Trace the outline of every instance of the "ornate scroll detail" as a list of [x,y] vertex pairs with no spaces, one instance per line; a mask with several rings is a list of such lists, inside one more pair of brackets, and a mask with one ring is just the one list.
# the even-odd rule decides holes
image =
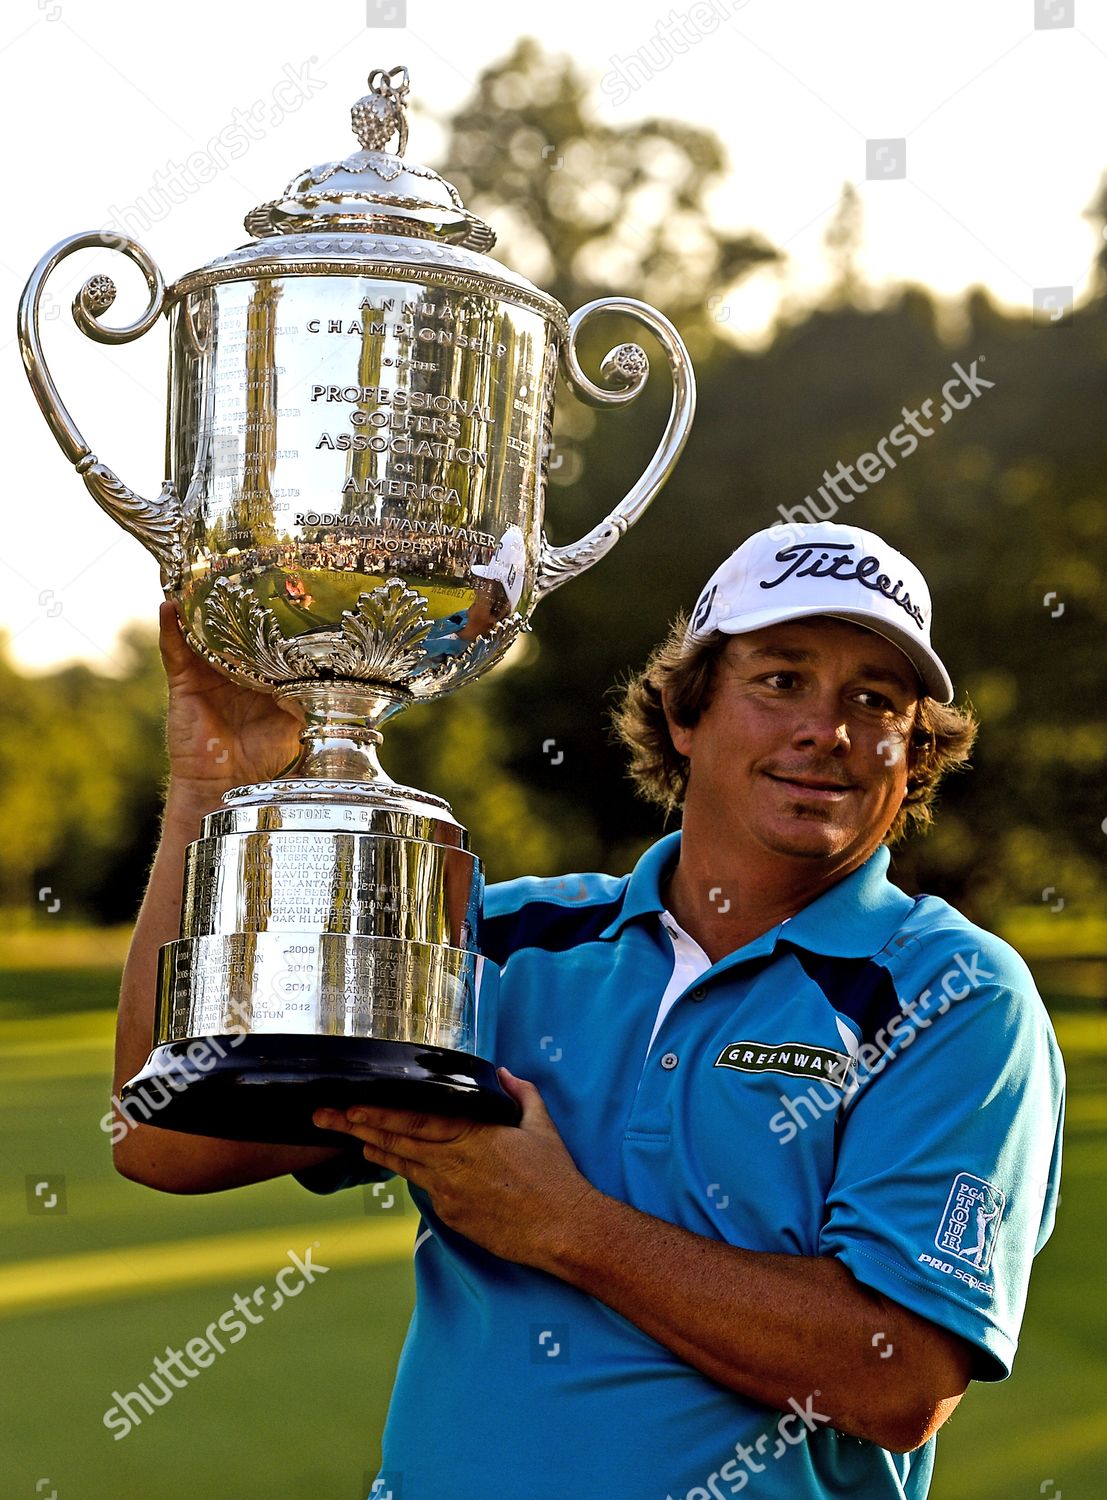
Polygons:
[[601,373],[605,379],[616,385],[621,384],[626,387],[640,387],[648,378],[650,371],[648,356],[639,345],[632,343],[625,343],[617,346],[608,352],[601,364]]
[[129,488],[110,467],[102,463],[91,453],[77,463],[76,468],[94,499],[125,531],[134,536],[155,556],[163,571],[165,588],[177,588],[183,564],[183,551],[180,539],[181,507],[179,496],[170,480],[163,481],[157,501],[149,501]]
[[117,293],[117,288],[111,277],[105,274],[97,274],[86,280],[77,297],[91,317],[97,318],[113,306]]
[[600,312],[629,317],[653,333],[665,352],[673,383],[673,396],[666,428],[647,469],[616,508],[580,540],[566,546],[552,547],[543,535],[539,559],[535,602],[599,560],[640,517],[670,473],[687,439],[695,408],[695,380],[687,350],[673,324],[649,305],[631,298],[603,298],[583,306],[569,318],[570,338],[562,353],[564,375],[578,399],[597,407],[625,405],[638,397],[649,376],[649,361],[641,347],[631,342],[614,347],[601,363],[601,374],[607,385],[597,385],[582,371],[576,345],[583,324]]
[[524,615],[514,613],[500,620],[491,630],[471,642],[464,651],[445,659],[433,668],[423,673],[411,684],[416,697],[437,696],[476,676],[504,654],[519,632],[529,629]]
[[407,684],[426,656],[425,641],[432,624],[424,596],[408,588],[398,578],[391,578],[383,586],[359,596],[354,611],[343,610],[342,638],[334,641],[325,657],[320,659],[338,678]]
[[[22,357],[34,395],[61,449],[80,474],[93,497],[108,514],[152,552],[162,567],[166,589],[178,587],[184,553],[178,535],[183,507],[171,482],[164,482],[158,499],[146,500],[123,483],[112,469],[100,462],[67,411],[50,374],[42,349],[39,326],[41,297],[47,280],[62,260],[80,249],[104,249],[104,234],[89,231],[63,240],[42,258],[25,287],[19,307],[19,338]],[[166,302],[164,283],[157,266],[137,243],[122,236],[112,237],[113,246],[136,265],[143,274],[149,293],[147,307],[134,322],[118,327],[102,324],[98,318],[115,303],[115,285],[110,277],[99,273],[85,282],[71,306],[75,323],[84,334],[104,344],[124,344],[145,334],[160,317]]]
[[321,631],[290,639],[284,636],[272,611],[245,586],[222,577],[217,580],[201,610],[206,640],[204,655],[215,664],[235,668],[267,688],[304,680],[393,685],[402,689],[407,698],[437,697],[474,677],[503,654],[526,623],[523,615],[512,613],[455,656],[429,663],[426,641],[433,623],[425,597],[396,578],[359,596],[354,610],[344,610],[340,631]]
[[271,684],[319,676],[317,663],[298,640],[288,640],[281,632],[272,611],[259,602],[250,589],[221,577],[216,582],[203,608],[205,634],[235,662]]
[[571,550],[552,547],[543,534],[536,581],[536,594],[541,597],[596,563],[614,547],[629,527],[630,521],[613,513],[573,546]]

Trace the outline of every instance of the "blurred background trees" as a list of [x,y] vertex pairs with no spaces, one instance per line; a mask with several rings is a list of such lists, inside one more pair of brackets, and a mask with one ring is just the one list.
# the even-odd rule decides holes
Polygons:
[[[984,723],[971,771],[947,783],[933,832],[896,849],[894,875],[908,890],[933,890],[987,923],[1016,907],[1043,909],[1043,891],[1052,887],[1073,915],[1102,902],[1107,737],[1101,707],[1104,617],[1107,306],[1101,297],[1053,326],[1003,312],[979,289],[951,309],[915,286],[876,296],[855,270],[861,205],[848,184],[826,237],[832,284],[821,303],[782,318],[764,349],[742,349],[726,336],[730,294],[743,277],[780,259],[756,234],[729,235],[711,224],[710,189],[730,167],[710,133],[670,120],[645,120],[613,128],[591,118],[589,81],[569,62],[526,41],[483,75],[473,96],[451,122],[445,170],[470,206],[501,231],[497,254],[554,293],[570,310],[606,292],[648,299],[678,324],[695,358],[701,403],[689,447],[649,514],[606,560],[547,600],[503,667],[447,702],[410,710],[388,733],[384,761],[394,776],[450,797],[493,879],[581,867],[624,871],[660,828],[659,814],[633,798],[607,724],[613,684],[640,665],[677,610],[688,608],[709,573],[741,540],[814,494],[826,470],[873,449],[910,409],[938,396],[955,360],[995,383],[835,517],[883,534],[920,564],[934,589],[936,645]],[[0,903],[17,921],[40,909],[43,887],[63,898],[65,915],[117,923],[135,914],[156,835],[161,777],[164,687],[152,624],[127,635],[125,675],[109,680],[82,666],[31,679],[19,673],[0,639],[0,824],[5,831]],[[592,412],[561,394],[545,527],[553,542],[571,541],[611,508],[649,461],[671,398],[663,358],[653,349],[655,379],[626,411]],[[647,340],[628,323],[609,318],[584,347],[586,369],[624,337]],[[1091,213],[1102,223],[1107,191]]]

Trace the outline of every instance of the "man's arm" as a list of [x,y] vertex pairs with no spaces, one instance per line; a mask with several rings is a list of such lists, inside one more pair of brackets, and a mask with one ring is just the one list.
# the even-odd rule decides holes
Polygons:
[[[154,1018],[158,952],[162,945],[179,937],[185,847],[199,836],[202,817],[218,805],[218,800],[171,784],[164,812],[162,833],[123,974],[117,1020],[113,1096],[118,1099],[121,1086],[141,1069],[151,1049]],[[125,1124],[130,1126],[113,1147],[113,1162],[120,1174],[150,1187],[180,1193],[216,1191],[279,1176],[333,1158],[341,1152],[337,1147],[296,1147],[225,1140],[166,1130],[149,1123],[131,1124],[114,1109],[115,1136]]]
[[895,1452],[909,1452],[929,1440],[955,1408],[971,1377],[971,1352],[966,1342],[860,1284],[838,1259],[751,1252],[689,1232],[594,1190],[577,1205],[561,1233],[551,1237],[538,1266],[608,1305],[686,1362],[724,1386],[779,1410],[790,1410],[790,1401],[825,1415],[833,1426]]
[[[271,778],[288,765],[297,752],[300,723],[272,697],[234,684],[192,652],[181,635],[174,605],[165,603],[160,612],[160,647],[169,690],[166,732],[170,774],[161,837],[123,975],[117,1023],[113,1095],[140,1070],[152,1048],[158,949],[179,937],[186,846],[199,836],[202,817],[219,807],[223,792],[237,785]],[[335,1158],[341,1147],[298,1147],[241,1142],[181,1133],[125,1120],[113,1104],[113,1161],[119,1173],[133,1180],[168,1192],[191,1193],[215,1191],[264,1180]]]
[[591,1185],[576,1167],[534,1084],[499,1069],[500,1081],[523,1108],[518,1128],[367,1106],[315,1113],[316,1122],[364,1141],[364,1156],[426,1190],[441,1221],[495,1255],[545,1271],[607,1304],[690,1365],[732,1390],[780,1410],[816,1410],[834,1427],[894,1451],[908,1452],[925,1442],[953,1410],[971,1378],[970,1344],[862,1285],[838,1259],[752,1252],[690,1232],[607,1196]]

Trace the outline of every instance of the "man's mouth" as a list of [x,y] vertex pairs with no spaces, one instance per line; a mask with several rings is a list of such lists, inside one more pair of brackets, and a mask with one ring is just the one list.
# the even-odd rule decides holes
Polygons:
[[854,789],[854,784],[828,779],[786,775],[779,773],[765,772],[768,777],[800,796],[829,801],[838,800]]

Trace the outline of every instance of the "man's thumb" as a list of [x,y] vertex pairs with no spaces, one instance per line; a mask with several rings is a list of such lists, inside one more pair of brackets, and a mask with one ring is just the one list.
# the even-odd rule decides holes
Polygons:
[[499,1067],[498,1072],[499,1079],[504,1089],[522,1108],[524,1119],[549,1116],[537,1087],[530,1081],[516,1077],[505,1067]]

